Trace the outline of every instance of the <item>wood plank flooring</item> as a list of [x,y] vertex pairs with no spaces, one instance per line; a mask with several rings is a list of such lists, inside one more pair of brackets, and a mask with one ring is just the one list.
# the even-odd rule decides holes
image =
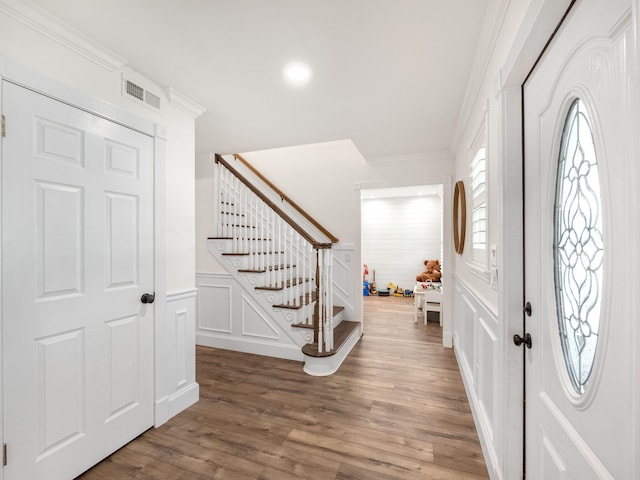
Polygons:
[[413,299],[398,297],[364,297],[365,334],[336,374],[319,378],[304,375],[301,363],[197,346],[197,380],[200,384],[201,400],[159,428],[148,431],[78,478],[84,480],[210,480],[214,479],[303,480],[341,479],[348,480],[480,479],[488,476],[453,350],[441,348],[441,330],[437,321],[423,325],[421,315],[417,324],[413,322]]

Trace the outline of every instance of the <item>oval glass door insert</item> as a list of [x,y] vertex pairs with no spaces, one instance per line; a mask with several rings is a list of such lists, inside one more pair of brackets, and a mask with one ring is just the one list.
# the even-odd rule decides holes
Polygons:
[[569,378],[573,388],[578,395],[583,395],[592,372],[599,335],[602,288],[603,256],[603,237],[600,187],[595,146],[589,117],[580,98],[572,102],[565,120],[560,148],[555,195],[554,224],[554,274],[556,303],[561,345]]

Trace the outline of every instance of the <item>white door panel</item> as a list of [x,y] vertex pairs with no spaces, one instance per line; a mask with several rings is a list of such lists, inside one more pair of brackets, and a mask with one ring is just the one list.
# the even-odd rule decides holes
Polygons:
[[[629,265],[628,240],[634,231],[623,209],[632,202],[634,185],[627,166],[634,164],[629,97],[638,93],[630,88],[628,67],[633,39],[629,1],[578,1],[524,87],[525,133],[525,230],[526,300],[532,304],[532,315],[526,318],[526,328],[533,338],[533,348],[526,350],[526,478],[545,479],[638,478],[634,458],[635,431],[633,419],[637,417],[640,408],[633,400],[638,369],[633,360],[638,343],[632,323],[634,308],[629,287],[633,272]],[[592,159],[571,170],[568,166],[563,196],[556,196],[559,159],[564,145],[570,145],[568,159]],[[577,112],[575,139],[565,121],[571,112]],[[570,323],[558,321],[560,313],[569,312]],[[555,232],[567,232],[555,242]],[[564,358],[575,359],[570,368]],[[572,110],[579,98],[580,110]]]
[[140,304],[141,294],[153,291],[153,145],[152,138],[4,81],[3,104],[8,126],[3,145],[2,204],[3,239],[3,344],[4,436],[10,456],[4,479],[68,479],[76,476],[151,426],[153,421],[153,305]]

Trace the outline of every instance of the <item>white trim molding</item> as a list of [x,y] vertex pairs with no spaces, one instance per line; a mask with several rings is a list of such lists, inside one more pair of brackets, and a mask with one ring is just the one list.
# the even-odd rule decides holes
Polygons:
[[400,162],[410,162],[417,161],[422,162],[443,161],[449,161],[455,157],[454,153],[448,150],[443,150],[441,151],[425,152],[409,154],[375,157],[370,157],[366,159],[368,163],[374,165],[392,163],[395,165]]
[[113,104],[91,95],[87,94],[13,62],[0,54],[0,77],[10,82],[67,104],[139,132],[154,137],[158,133],[162,133],[161,140],[166,140],[168,134],[165,128],[156,124]]
[[109,71],[116,71],[128,63],[127,59],[108,49],[94,40],[70,26],[45,10],[27,1],[11,0],[0,0],[0,11],[1,11],[43,35],[51,39]]
[[206,112],[206,108],[192,100],[171,86],[165,88],[165,91],[169,104],[194,119]]

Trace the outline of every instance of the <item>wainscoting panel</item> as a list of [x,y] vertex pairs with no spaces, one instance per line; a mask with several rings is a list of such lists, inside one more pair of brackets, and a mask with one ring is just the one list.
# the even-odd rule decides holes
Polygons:
[[359,304],[362,293],[360,289],[354,291],[354,283],[353,279],[360,276],[360,265],[355,266],[355,248],[353,244],[338,244],[334,246],[333,272],[334,278],[333,286],[334,298],[334,304],[345,307],[345,313],[344,318],[348,320],[354,320],[360,317],[356,313],[359,308]]
[[279,340],[279,335],[277,330],[270,321],[251,300],[251,299],[244,295],[241,295],[242,307],[241,315],[242,323],[242,335],[248,337],[252,337],[264,339],[275,340]]
[[494,436],[496,430],[495,419],[501,416],[497,413],[502,410],[502,403],[501,389],[498,381],[500,377],[497,362],[500,357],[500,344],[498,340],[498,326],[497,315],[489,305],[478,296],[462,281],[457,276],[454,280],[453,313],[453,330],[454,348],[475,421],[489,471],[499,471],[497,467],[498,457],[497,452],[502,448]]
[[[231,302],[232,290],[230,285],[210,283],[205,279],[202,281],[198,281],[197,286],[199,293],[198,324],[198,330],[231,334],[232,330],[231,320],[233,315]],[[209,314],[209,312],[217,312],[217,315]]]
[[168,404],[169,418],[175,415],[197,401],[199,397],[199,387],[195,380],[195,337],[197,290],[191,290],[168,294],[166,304],[166,324],[168,344],[169,348],[167,354],[169,358],[167,375],[168,389]]
[[456,285],[454,299],[454,305],[453,314],[454,322],[453,329],[454,343],[461,370],[463,370],[469,380],[471,385],[475,385],[475,372],[474,351],[473,347],[474,343],[476,325],[474,320],[476,316],[476,310],[473,302],[469,300],[468,296]]
[[199,299],[196,342],[199,345],[302,361],[303,357],[301,346],[308,341],[304,337],[306,330],[293,328],[280,313],[267,311],[245,291],[244,287],[228,273],[197,273],[196,278]]

